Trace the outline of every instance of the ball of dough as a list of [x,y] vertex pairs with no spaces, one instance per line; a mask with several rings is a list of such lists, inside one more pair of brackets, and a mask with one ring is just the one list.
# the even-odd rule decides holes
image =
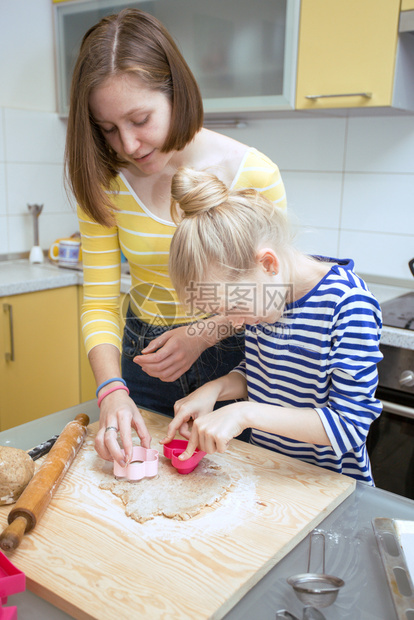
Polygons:
[[19,497],[31,479],[34,473],[35,465],[31,457],[23,450],[11,447],[0,446],[0,505],[14,503]]

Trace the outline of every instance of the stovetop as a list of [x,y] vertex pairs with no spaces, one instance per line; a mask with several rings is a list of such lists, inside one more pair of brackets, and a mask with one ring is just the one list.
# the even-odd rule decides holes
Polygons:
[[414,291],[413,291],[382,303],[381,305],[383,324],[387,326],[405,329],[414,331]]

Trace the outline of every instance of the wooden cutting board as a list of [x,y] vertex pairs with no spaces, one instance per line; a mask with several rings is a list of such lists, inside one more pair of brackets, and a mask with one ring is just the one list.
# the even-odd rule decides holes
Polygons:
[[[212,457],[239,473],[234,488],[217,504],[188,521],[176,521],[162,517],[140,524],[126,516],[121,500],[108,491],[99,488],[99,472],[110,466],[95,454],[93,443],[98,427],[96,423],[89,426],[85,442],[35,530],[25,536],[17,550],[7,554],[10,560],[26,574],[27,588],[78,619],[135,618],[155,620],[222,618],[265,574],[355,489],[355,480],[236,440],[232,441],[226,454]],[[163,438],[170,419],[154,414],[143,413],[154,440]],[[0,526],[5,527],[10,506],[0,508]]]

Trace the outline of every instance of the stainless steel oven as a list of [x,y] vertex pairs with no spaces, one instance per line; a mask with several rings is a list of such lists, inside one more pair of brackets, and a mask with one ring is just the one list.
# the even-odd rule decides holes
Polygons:
[[[384,357],[378,367],[379,381],[377,396],[383,403],[383,414],[372,424],[368,438],[367,445],[371,460],[374,478],[376,486],[414,500],[414,349],[399,347],[398,331],[396,332],[395,345],[380,345]],[[414,343],[414,291],[381,304],[384,325],[413,332],[413,338],[409,341]]]

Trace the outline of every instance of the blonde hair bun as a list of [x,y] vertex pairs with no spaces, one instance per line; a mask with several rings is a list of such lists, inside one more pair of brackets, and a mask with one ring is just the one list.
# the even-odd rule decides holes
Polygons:
[[189,218],[198,216],[222,205],[228,201],[229,196],[229,192],[225,184],[214,175],[204,171],[198,171],[188,168],[182,167],[176,172],[172,180],[171,192],[172,200],[172,214],[174,215],[175,207],[178,205],[183,212],[183,217]]
[[[253,188],[237,189],[228,189],[224,183],[211,173],[181,167],[175,174],[172,180],[172,218],[178,225],[170,245],[169,272],[172,282],[180,300],[185,304],[187,288],[190,282],[209,282],[214,274],[222,280],[232,282],[240,278],[249,276],[257,267],[256,259],[258,248],[267,246],[277,249],[279,260],[287,261],[292,252],[290,229],[285,215],[263,195]],[[177,209],[177,204],[181,209],[181,213]]]

